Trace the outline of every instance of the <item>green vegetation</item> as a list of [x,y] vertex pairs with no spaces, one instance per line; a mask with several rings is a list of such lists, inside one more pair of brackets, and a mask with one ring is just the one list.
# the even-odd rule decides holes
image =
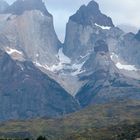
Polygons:
[[3,138],[7,137],[20,139],[21,138],[26,138],[35,139],[39,136],[44,136],[49,140],[125,140],[123,139],[130,140],[135,140],[135,138],[140,137],[140,105],[140,101],[121,101],[123,102],[119,102],[101,105],[96,105],[85,108],[85,109],[75,113],[66,116],[61,118],[53,119],[44,119],[46,118],[39,119],[35,119],[27,121],[11,121],[4,123],[0,124],[0,136]]
[[140,123],[137,123],[132,125],[124,124],[115,126],[111,126],[108,128],[96,129],[92,128],[84,130],[83,132],[79,133],[72,134],[72,135],[67,137],[65,140],[136,140],[136,138],[140,138]]

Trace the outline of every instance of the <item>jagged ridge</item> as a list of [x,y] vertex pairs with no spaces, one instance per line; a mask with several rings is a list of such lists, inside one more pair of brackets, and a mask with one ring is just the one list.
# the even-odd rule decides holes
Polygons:
[[71,20],[79,24],[86,25],[91,25],[95,24],[95,23],[100,25],[103,26],[107,26],[114,27],[113,23],[110,17],[105,16],[107,15],[102,14],[99,8],[98,2],[97,4],[95,1],[91,1],[87,6],[84,5],[80,7],[80,8],[74,15],[70,17],[70,21]]

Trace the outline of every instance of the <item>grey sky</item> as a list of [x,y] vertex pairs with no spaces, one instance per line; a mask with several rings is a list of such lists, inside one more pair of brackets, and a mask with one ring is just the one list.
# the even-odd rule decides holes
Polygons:
[[[135,26],[135,27],[140,28],[140,0],[95,0],[99,3],[101,11],[111,17],[115,25],[124,24]],[[83,4],[87,4],[90,0],[44,0],[46,3],[48,11],[54,16],[54,23],[56,31],[61,41],[64,36],[65,32],[65,27],[68,20],[69,16],[75,13],[79,7]],[[15,1],[13,0],[6,0],[9,2]]]

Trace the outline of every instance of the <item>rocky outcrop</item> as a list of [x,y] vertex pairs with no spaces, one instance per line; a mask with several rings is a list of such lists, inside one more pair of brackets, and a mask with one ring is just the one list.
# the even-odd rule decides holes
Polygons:
[[80,80],[82,80],[87,81],[85,85],[80,89],[76,96],[80,103],[83,107],[93,104],[111,102],[118,100],[136,99],[140,99],[140,82],[126,77],[120,73],[119,69],[117,69],[117,68],[111,59],[109,53],[107,44],[102,40],[100,40],[96,42],[94,53],[90,56],[89,60],[85,63],[85,67],[91,68],[93,69],[89,69],[89,73],[87,72],[84,74],[80,76]]
[[39,70],[30,62],[23,62],[23,63],[16,61],[12,60],[9,55],[4,52],[0,50],[0,104],[0,121],[12,119],[28,119],[36,117],[56,117],[75,111],[79,108],[79,106],[76,100],[71,96],[58,84],[53,80]]

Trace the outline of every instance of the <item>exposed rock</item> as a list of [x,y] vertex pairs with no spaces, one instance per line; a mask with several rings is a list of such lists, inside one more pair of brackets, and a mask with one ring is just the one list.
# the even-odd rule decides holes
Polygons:
[[36,117],[56,117],[75,111],[79,108],[79,106],[76,100],[71,96],[58,84],[53,80],[39,70],[30,62],[26,62],[22,63],[17,61],[12,60],[9,55],[4,52],[0,50],[0,104],[0,121],[12,119],[28,119]]
[[117,54],[120,55],[121,58],[130,64],[136,66],[138,70],[139,68],[140,70],[140,58],[139,60],[140,52],[140,42],[136,39],[138,39],[138,34],[136,35],[132,33],[127,33],[129,34],[126,34],[119,39],[117,46],[118,49]]
[[84,5],[80,7],[80,8],[74,15],[70,17],[70,20],[82,25],[84,25],[84,26],[97,24],[103,26],[105,26],[114,27],[113,23],[110,17],[105,16],[107,15],[102,14],[99,8],[98,2],[97,4],[94,0],[93,0],[86,6]]
[[105,52],[105,53],[109,52],[108,46],[103,40],[99,40],[95,43],[94,52],[96,53],[101,52]]
[[[115,100],[130,99],[140,99],[140,82],[135,79],[140,79],[140,52],[139,32],[137,35],[131,33],[125,34],[122,30],[114,26],[111,18],[101,13],[99,6],[95,1],[91,1],[87,6],[83,5],[74,15],[70,17],[67,25],[65,43],[62,45],[58,39],[54,30],[52,15],[47,10],[42,0],[17,0],[0,15],[0,46],[3,51],[0,52],[0,102],[2,103],[0,106],[0,120],[17,119],[25,119],[35,117],[40,117],[47,116],[51,117],[58,116],[75,111],[79,108],[77,101],[77,99],[82,107],[97,103],[111,102]],[[76,99],[69,94],[76,95]],[[55,81],[59,82],[58,85]],[[39,71],[36,67],[40,69]]]
[[[108,37],[113,38],[117,36],[120,32],[118,30],[117,35],[116,34],[115,36],[116,32],[112,30],[117,30],[117,28],[115,28],[111,18],[101,13],[99,6],[95,1],[91,1],[87,6],[83,5],[73,16],[71,16],[67,25],[66,32],[66,36],[64,46],[64,53],[72,59],[72,60],[79,59],[87,54],[94,49],[95,42],[100,39],[102,39],[106,40]],[[110,33],[112,32],[115,34]]]
[[[88,81],[79,91],[76,96],[80,103],[83,107],[87,106],[91,104],[101,103],[110,102],[117,100],[137,99],[140,99],[140,83],[139,81],[128,78],[122,75],[118,69],[116,67],[111,59],[108,51],[108,47],[106,43],[103,41],[99,41],[96,43],[95,49],[95,53],[92,54],[89,59],[84,66],[90,68],[89,70],[89,74],[88,72],[81,75],[80,78],[82,80],[86,80]],[[100,48],[105,48],[105,50],[101,49],[100,51]]]
[[16,0],[14,3],[5,10],[5,13],[8,13],[16,15],[20,15],[24,13],[26,11],[38,10],[40,11],[47,16],[49,16],[47,15],[51,16],[47,10],[45,6],[45,5],[42,0]]
[[135,37],[139,42],[140,40],[140,30],[139,30]]
[[[7,14],[4,14],[0,15],[0,37],[5,39],[4,43],[2,38],[1,40],[0,38],[0,43],[1,47],[5,50],[8,48],[6,47],[17,50],[23,53],[23,57],[27,60],[38,63],[44,65],[50,65],[54,64],[58,62],[56,55],[61,45],[60,41],[58,39],[54,30],[53,22],[53,18],[52,17],[47,11],[44,4],[41,0],[18,0],[15,2],[10,6],[9,7],[7,11]],[[16,13],[16,12],[20,12],[21,13]]]

